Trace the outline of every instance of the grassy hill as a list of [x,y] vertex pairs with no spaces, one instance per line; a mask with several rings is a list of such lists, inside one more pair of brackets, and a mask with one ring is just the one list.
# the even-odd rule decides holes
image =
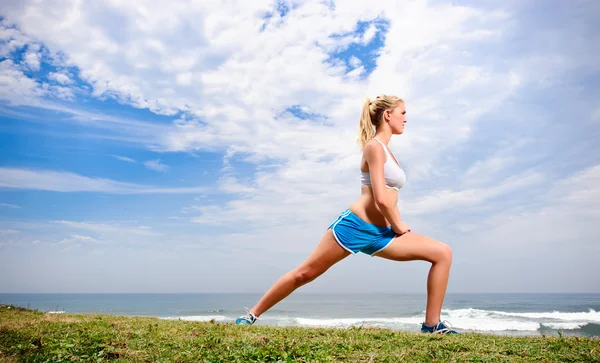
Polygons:
[[0,305],[0,362],[71,361],[177,362],[416,362],[600,362],[600,339],[573,337],[514,337],[474,334],[464,334],[452,336],[437,336],[374,328],[350,328],[346,329],[291,327],[243,326],[211,322],[193,322],[145,317],[131,317],[91,314],[52,314],[10,306]]

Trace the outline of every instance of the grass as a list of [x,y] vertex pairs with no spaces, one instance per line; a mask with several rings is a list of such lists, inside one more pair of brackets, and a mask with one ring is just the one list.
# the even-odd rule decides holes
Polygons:
[[580,337],[517,337],[471,334],[448,336],[436,336],[384,329],[359,327],[344,329],[292,327],[238,326],[229,323],[193,322],[145,317],[132,317],[90,314],[52,314],[0,304],[0,362],[70,362],[74,361],[169,362],[425,362],[600,362],[600,340]]

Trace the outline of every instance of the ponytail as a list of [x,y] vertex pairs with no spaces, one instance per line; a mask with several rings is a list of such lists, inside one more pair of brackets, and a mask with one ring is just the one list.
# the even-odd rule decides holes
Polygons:
[[370,109],[371,101],[368,97],[363,104],[362,110],[361,117],[359,121],[359,131],[357,140],[362,150],[366,144],[374,135],[373,124],[371,118],[371,113]]
[[385,110],[393,110],[399,103],[403,103],[404,101],[396,96],[390,95],[380,95],[371,101],[368,97],[363,104],[361,117],[359,123],[359,131],[357,140],[362,150],[370,139],[374,138],[375,133],[375,129],[379,127],[382,122],[382,115]]

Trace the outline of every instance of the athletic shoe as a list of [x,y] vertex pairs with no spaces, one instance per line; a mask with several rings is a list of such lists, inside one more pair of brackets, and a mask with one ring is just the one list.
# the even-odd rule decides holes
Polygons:
[[424,322],[422,323],[421,332],[423,333],[444,334],[457,334],[459,333],[454,330],[453,330],[449,322],[445,321],[443,323],[440,319],[440,322],[435,326],[427,326]]
[[257,319],[256,314],[249,312],[247,308],[246,310],[246,314],[236,319],[235,322],[236,325],[242,324],[243,325],[252,325]]

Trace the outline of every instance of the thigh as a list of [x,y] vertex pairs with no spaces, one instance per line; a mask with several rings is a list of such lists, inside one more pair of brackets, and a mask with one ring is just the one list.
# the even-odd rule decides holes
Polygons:
[[400,236],[395,237],[388,246],[373,255],[375,256],[397,261],[426,260],[424,261],[435,262],[445,258],[451,253],[450,247],[443,243],[414,232],[408,232]]
[[306,268],[319,273],[323,273],[333,265],[351,254],[337,243],[331,229],[328,229],[323,237],[315,249],[303,263],[298,267],[302,268]]

